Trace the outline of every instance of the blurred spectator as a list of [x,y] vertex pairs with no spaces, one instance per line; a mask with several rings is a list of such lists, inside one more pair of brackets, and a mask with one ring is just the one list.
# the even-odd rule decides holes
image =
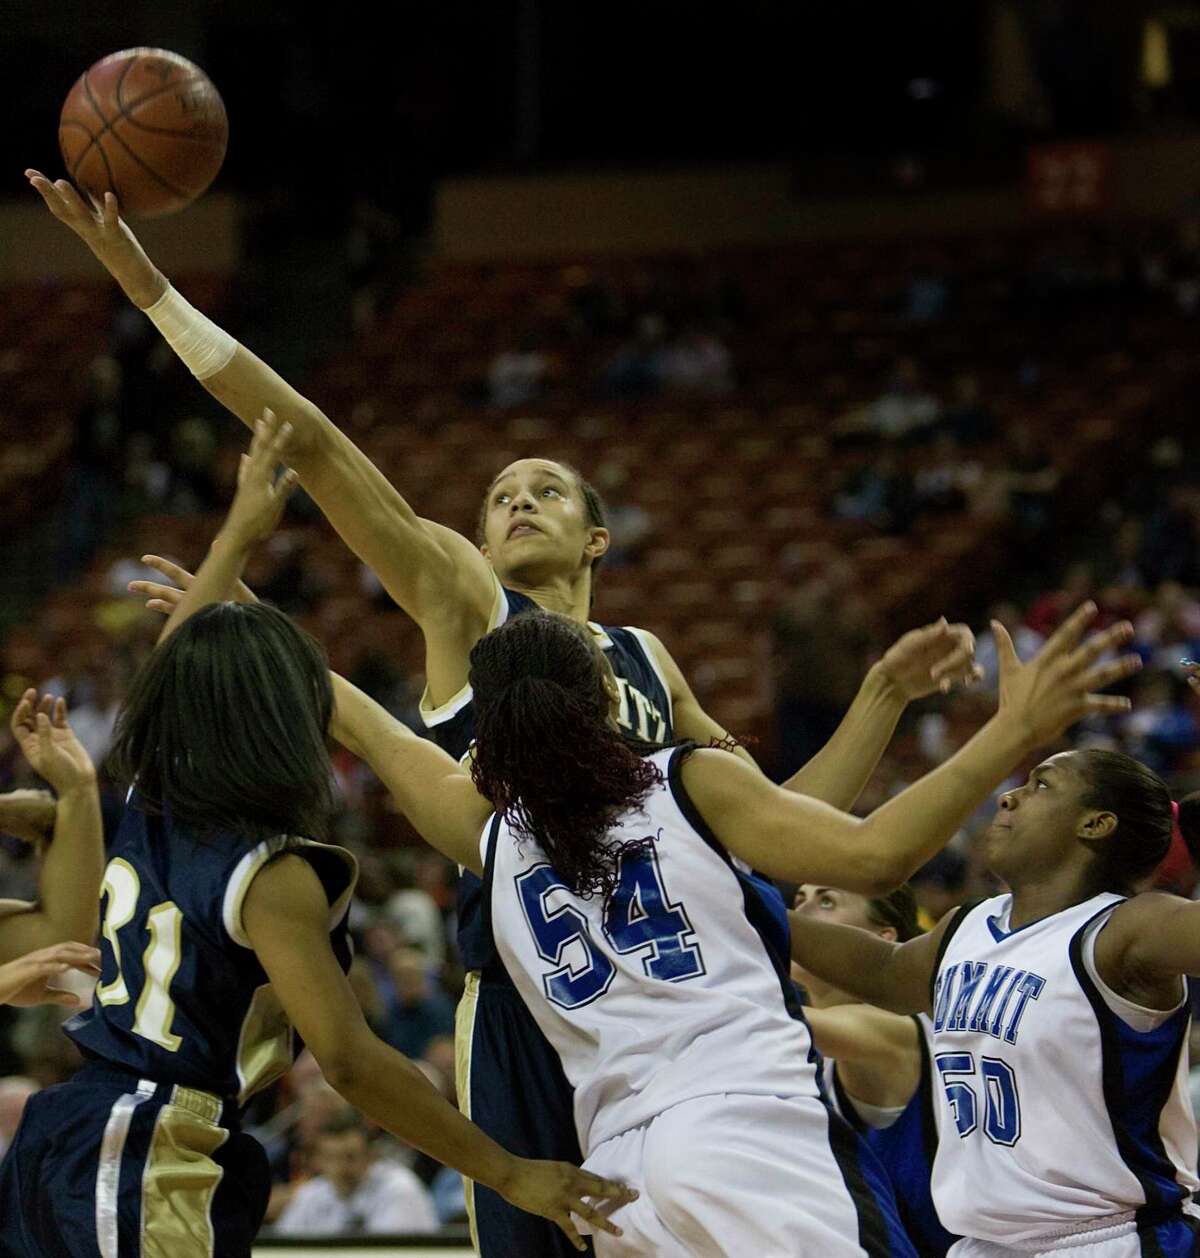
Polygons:
[[[1059,482],[1059,473],[1045,447],[1037,438],[1030,423],[1024,422],[1013,425],[1008,431],[1005,455],[1007,474],[1009,508],[1014,525],[1022,539],[1032,548],[1043,538],[1051,523],[1051,500]],[[1029,557],[1035,564],[1044,558],[1036,549],[1031,549]]]
[[894,452],[889,450],[876,458],[864,458],[846,474],[833,500],[833,513],[836,518],[863,521],[882,533],[901,534],[909,530],[916,511],[916,503],[912,479],[902,467]]
[[1162,584],[1155,593],[1153,603],[1135,621],[1135,647],[1151,667],[1166,669],[1174,667],[1181,658],[1200,658],[1200,602],[1176,582],[1170,581]]
[[639,562],[645,547],[651,539],[653,528],[653,519],[642,507],[625,499],[629,478],[628,469],[613,460],[605,460],[595,472],[595,483],[604,500],[610,543],[603,560],[604,566],[608,568],[624,567]]
[[382,914],[395,928],[403,944],[407,947],[417,950],[425,957],[427,965],[440,967],[446,958],[446,928],[440,909],[429,894],[415,885],[412,870],[399,874],[400,885],[388,898]]
[[953,388],[953,400],[944,413],[941,427],[965,447],[990,442],[996,436],[997,422],[995,415],[981,402],[978,379],[973,373],[965,372],[955,377]]
[[71,724],[77,737],[95,764],[101,764],[109,748],[123,697],[123,686],[115,658],[109,657],[100,661],[73,690],[71,697]]
[[969,498],[980,481],[982,470],[981,464],[964,453],[956,438],[949,434],[945,433],[937,437],[914,477],[915,511],[936,513],[966,510]]
[[26,1100],[40,1090],[37,1082],[31,1078],[20,1076],[8,1076],[0,1080],[0,1158],[4,1155],[12,1141],[24,1111]]
[[448,996],[434,985],[430,975],[430,960],[414,948],[396,948],[387,959],[387,969],[394,995],[389,1001],[381,1035],[392,1047],[412,1058],[420,1058],[434,1037],[454,1034],[454,1007]]
[[835,730],[860,685],[872,639],[863,605],[847,588],[854,576],[840,575],[835,564],[821,577],[813,578],[787,596],[776,615],[772,627],[778,747],[778,770],[780,778],[787,778],[818,752]]
[[488,371],[488,389],[490,402],[497,407],[512,407],[521,406],[534,401],[542,395],[550,363],[546,354],[539,350],[532,336],[527,334],[516,347],[498,352],[491,361]]
[[954,845],[944,849],[918,870],[909,880],[918,905],[921,923],[925,929],[932,929],[945,914],[967,899],[968,881],[968,862]]
[[1048,637],[1061,622],[1086,600],[1093,597],[1096,593],[1093,569],[1089,562],[1077,562],[1068,566],[1062,585],[1047,591],[1035,599],[1025,615],[1025,623],[1037,634],[1043,638]]
[[329,1119],[316,1132],[313,1161],[319,1175],[299,1186],[274,1227],[280,1235],[370,1235],[435,1232],[439,1224],[433,1200],[418,1178],[407,1167],[373,1159],[364,1120],[352,1110]]
[[1136,679],[1133,692],[1133,708],[1119,723],[1126,751],[1159,773],[1168,772],[1175,758],[1196,745],[1198,732],[1196,720],[1188,702],[1189,691],[1185,683],[1164,670],[1144,673]]
[[[1023,621],[1019,608],[1009,600],[992,605],[988,613],[989,622],[996,619],[1009,633],[1019,659],[1026,662],[1040,649],[1044,641],[1044,636]],[[975,659],[984,672],[980,682],[981,688],[994,691],[998,685],[998,660],[995,636],[989,627],[977,636]]]
[[607,396],[631,399],[653,396],[662,389],[661,362],[663,350],[664,322],[660,315],[648,312],[638,319],[635,337],[621,345],[602,370],[600,377],[600,391]]
[[97,546],[104,541],[115,519],[124,464],[126,435],[122,368],[115,358],[103,354],[92,361],[89,371],[87,393],[77,413],[67,494],[65,552],[60,558],[59,566],[62,573],[74,573],[87,564]]
[[923,387],[920,368],[914,359],[906,357],[897,360],[886,391],[870,405],[864,418],[868,429],[879,436],[890,439],[914,439],[927,432],[939,421],[942,408],[938,399]]
[[663,388],[673,392],[709,396],[719,396],[729,392],[733,389],[732,360],[729,349],[716,335],[699,327],[693,326],[685,330],[661,352],[658,362],[658,375]]

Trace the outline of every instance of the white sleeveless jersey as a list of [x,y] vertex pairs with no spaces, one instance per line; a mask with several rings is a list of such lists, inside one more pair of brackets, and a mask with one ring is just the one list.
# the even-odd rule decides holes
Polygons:
[[1097,977],[1092,956],[1095,938],[1122,897],[1105,894],[1015,930],[1008,929],[1012,897],[1004,894],[960,911],[947,930],[935,976],[933,1049],[941,1134],[933,1172],[933,1197],[944,1226],[959,1234],[1009,1246],[1084,1227],[1105,1216],[1134,1212],[1147,1222],[1183,1203],[1196,1188],[1197,1134],[1187,1091],[1188,1012],[1185,998],[1170,1015],[1144,1010],[1107,989]]
[[723,1093],[818,1097],[811,1040],[782,957],[758,922],[754,891],[689,801],[680,781],[681,753],[668,749],[648,757],[663,771],[664,782],[609,833],[616,842],[651,838],[649,854],[621,860],[619,888],[608,903],[571,894],[533,841],[518,840],[500,817],[493,818],[483,837],[486,886],[495,941],[507,972],[561,1061],[574,1093],[576,1123],[584,1156],[605,1140],[640,1125],[681,1101]]

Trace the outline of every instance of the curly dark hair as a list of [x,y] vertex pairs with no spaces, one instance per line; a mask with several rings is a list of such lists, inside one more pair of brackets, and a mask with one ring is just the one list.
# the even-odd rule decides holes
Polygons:
[[608,664],[586,627],[555,613],[530,609],[481,638],[471,651],[469,680],[474,696],[476,738],[471,774],[478,789],[504,817],[517,836],[537,843],[569,890],[584,899],[600,894],[606,901],[614,893],[621,856],[647,850],[653,838],[615,842],[608,834],[621,817],[640,806],[663,778],[656,765],[638,752],[646,750],[625,740],[609,717]]

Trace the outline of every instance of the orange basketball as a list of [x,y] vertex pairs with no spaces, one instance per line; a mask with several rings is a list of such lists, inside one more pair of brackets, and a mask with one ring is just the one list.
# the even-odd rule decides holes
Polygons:
[[134,48],[112,54],[90,67],[71,88],[60,115],[59,143],[68,174],[79,187],[99,200],[107,190],[116,193],[122,213],[136,217],[152,217],[180,210],[204,192],[218,173],[226,152],[228,129],[226,112],[218,91],[200,68],[179,55],[162,49]]

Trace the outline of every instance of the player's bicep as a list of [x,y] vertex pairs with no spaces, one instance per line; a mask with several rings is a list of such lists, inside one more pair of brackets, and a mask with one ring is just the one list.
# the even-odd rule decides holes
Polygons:
[[328,1077],[336,1076],[339,1064],[356,1034],[367,1030],[362,1011],[334,953],[330,938],[330,906],[323,886],[311,864],[299,855],[287,854],[267,864],[254,878],[242,904],[242,925],[254,951],[269,978],[282,1007]]
[[947,912],[930,931],[897,945],[892,952],[889,970],[889,985],[896,994],[895,1006],[911,1012],[932,1012],[932,988],[943,938],[951,922],[960,911],[956,908]]

